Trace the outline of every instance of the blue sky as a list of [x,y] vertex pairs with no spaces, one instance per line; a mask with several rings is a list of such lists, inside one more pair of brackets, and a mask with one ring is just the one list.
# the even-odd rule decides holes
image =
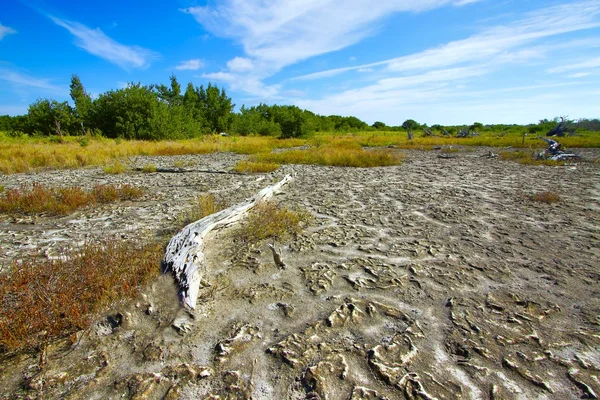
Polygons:
[[530,123],[558,116],[600,118],[600,1],[520,0],[213,0],[138,1],[90,0],[79,2],[70,0],[40,1],[3,0],[0,9],[0,114],[26,114],[28,105],[40,97],[67,101],[71,74],[78,74],[87,90],[94,95],[124,86],[129,82],[168,83],[169,75],[174,73],[183,87],[190,81],[197,85],[212,82],[224,87],[238,106],[262,103],[293,104],[320,114],[354,115],[369,123],[380,121],[396,126],[409,118],[428,124],[507,123]]

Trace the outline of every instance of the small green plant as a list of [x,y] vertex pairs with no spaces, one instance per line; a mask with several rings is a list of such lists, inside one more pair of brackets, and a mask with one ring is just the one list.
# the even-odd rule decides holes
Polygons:
[[243,173],[266,173],[274,171],[279,168],[279,164],[271,162],[248,161],[244,160],[237,163],[233,170]]
[[152,173],[156,172],[157,169],[155,165],[153,164],[146,164],[148,165],[144,165],[141,170],[145,173]]
[[81,136],[78,141],[81,147],[85,147],[89,145],[89,140],[87,136]]
[[546,192],[541,192],[533,194],[531,197],[532,200],[538,202],[542,202],[548,204],[552,204],[561,201],[561,199],[560,195],[554,192],[548,191],[544,191]]
[[184,160],[176,160],[173,162],[173,166],[176,168],[182,168],[186,166],[186,162],[185,164]]
[[312,215],[307,211],[291,209],[281,204],[271,201],[265,201],[259,203],[253,208],[245,219],[239,233],[242,239],[248,243],[256,243],[266,239],[282,242],[299,233],[312,221]]
[[108,165],[104,167],[104,172],[108,174],[121,174],[125,172],[126,170],[126,166],[121,163],[117,161],[112,164],[113,165]]

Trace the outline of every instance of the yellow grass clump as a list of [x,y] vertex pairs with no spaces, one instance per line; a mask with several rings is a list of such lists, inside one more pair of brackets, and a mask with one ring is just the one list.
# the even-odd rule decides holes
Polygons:
[[239,231],[240,237],[247,243],[257,243],[262,240],[269,239],[280,241],[285,241],[291,236],[299,234],[305,226],[311,223],[313,217],[308,211],[298,210],[294,210],[273,201],[264,201],[259,203],[252,209],[244,220]]
[[532,200],[549,204],[555,203],[561,201],[560,195],[554,192],[548,191],[544,191],[546,192],[541,192],[533,194],[531,197]]
[[243,161],[238,162],[234,168],[236,172],[247,173],[266,173],[274,171],[278,169],[280,165],[276,163],[268,162],[264,162],[243,160]]
[[251,161],[258,162],[264,162],[282,164],[307,164],[333,166],[348,167],[373,167],[399,165],[404,161],[405,156],[397,151],[386,149],[377,149],[369,150],[363,149],[357,144],[348,144],[338,147],[331,145],[316,147],[312,147],[306,150],[291,150],[274,153],[263,153],[255,156]]

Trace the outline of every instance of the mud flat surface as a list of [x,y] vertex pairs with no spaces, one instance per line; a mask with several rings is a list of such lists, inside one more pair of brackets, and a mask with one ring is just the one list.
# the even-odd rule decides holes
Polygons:
[[[407,161],[399,167],[355,169],[308,166],[284,166],[273,175],[229,175],[192,172],[173,174],[128,174],[111,178],[98,170],[71,171],[74,183],[93,186],[94,180],[122,180],[149,188],[141,202],[113,205],[58,220],[5,221],[1,228],[2,254],[7,260],[28,249],[45,249],[44,235],[62,235],[67,243],[95,233],[136,234],[143,229],[155,231],[166,228],[195,196],[212,189],[234,204],[290,172],[295,178],[275,199],[288,206],[303,207],[316,217],[311,227],[280,248],[285,270],[276,266],[266,242],[250,248],[236,239],[235,226],[214,232],[208,239],[206,272],[196,311],[190,314],[179,307],[171,277],[163,276],[131,304],[121,304],[87,331],[48,348],[44,369],[39,369],[39,356],[22,356],[2,360],[0,367],[0,397],[13,398],[260,399],[571,399],[600,397],[600,163],[583,163],[563,167],[527,166],[479,156],[489,149],[460,152],[452,159],[438,158],[438,152],[407,152]],[[193,157],[198,169],[229,170],[239,157],[224,154]],[[3,177],[5,187],[31,178],[64,184],[60,172]],[[532,200],[530,195],[546,191],[558,192],[562,201],[550,205]],[[144,158],[135,162],[169,163],[172,159]],[[596,159],[600,152],[587,150],[584,155]],[[49,234],[51,225],[61,232]]]

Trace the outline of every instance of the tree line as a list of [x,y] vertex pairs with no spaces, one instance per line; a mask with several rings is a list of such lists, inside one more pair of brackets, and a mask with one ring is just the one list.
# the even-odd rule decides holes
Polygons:
[[[435,135],[465,137],[489,130],[505,132],[527,129],[531,133],[544,133],[551,130],[560,120],[542,120],[526,127],[518,125],[484,125],[477,122],[469,126],[444,126],[437,124],[430,127],[408,118],[401,126],[389,126],[379,120],[371,125],[353,116],[322,116],[296,106],[259,104],[251,107],[240,106],[239,112],[234,112],[235,105],[224,89],[210,83],[205,87],[188,83],[184,92],[175,75],[170,75],[170,85],[130,83],[124,88],[108,91],[93,99],[86,90],[78,76],[73,74],[70,85],[70,95],[73,106],[66,101],[61,102],[50,99],[40,99],[30,105],[26,115],[12,117],[0,115],[0,130],[16,135],[22,134],[43,136],[56,135],[99,135],[111,138],[154,140],[193,138],[207,134],[225,132],[241,135],[259,135],[286,138],[300,137],[316,132],[405,131],[411,139],[415,131],[420,130],[426,135]],[[573,121],[567,120],[563,117],[560,122],[571,129],[600,130],[599,119]]]

